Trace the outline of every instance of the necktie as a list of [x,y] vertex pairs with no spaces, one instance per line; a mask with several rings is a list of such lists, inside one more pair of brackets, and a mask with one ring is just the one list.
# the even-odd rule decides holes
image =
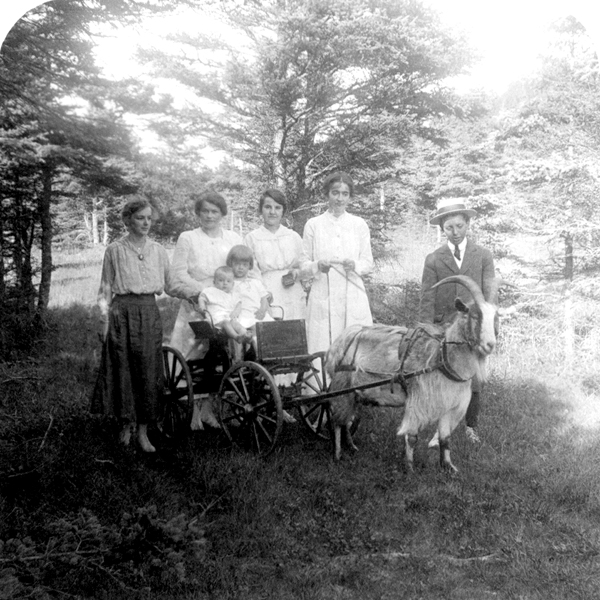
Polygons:
[[455,248],[454,253],[453,253],[457,260],[461,260],[460,249],[458,245],[455,245]]

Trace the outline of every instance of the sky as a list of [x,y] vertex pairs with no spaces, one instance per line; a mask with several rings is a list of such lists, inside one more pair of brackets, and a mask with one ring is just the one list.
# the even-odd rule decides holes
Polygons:
[[[474,48],[482,57],[480,63],[473,68],[471,74],[453,82],[459,90],[482,88],[500,93],[505,90],[510,82],[530,73],[535,67],[537,58],[544,48],[546,32],[549,24],[557,19],[571,14],[581,21],[595,40],[600,55],[600,0],[422,0],[440,12],[443,21],[451,27],[463,30]],[[0,0],[0,41],[4,38],[14,23],[25,13],[38,4],[40,0]],[[109,70],[118,73],[127,63],[124,59],[130,37],[125,35],[121,42],[112,42],[113,52],[103,50],[102,54]]]
[[443,21],[453,28],[463,30],[471,44],[482,57],[481,61],[473,67],[470,76],[462,78],[456,82],[459,88],[482,88],[500,93],[504,91],[511,82],[529,74],[535,69],[538,57],[544,51],[548,26],[557,19],[572,15],[579,20],[596,40],[597,47],[600,54],[600,0],[423,0],[439,13]]

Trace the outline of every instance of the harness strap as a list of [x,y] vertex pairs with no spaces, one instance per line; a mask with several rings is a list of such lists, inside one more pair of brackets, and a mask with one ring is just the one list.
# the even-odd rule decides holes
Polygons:
[[442,373],[448,378],[453,381],[460,382],[464,382],[469,381],[473,377],[464,378],[459,375],[451,366],[447,354],[447,345],[445,339],[441,344],[441,362],[439,368]]
[[[351,346],[355,341],[358,336],[362,333],[364,327],[355,333],[352,337],[348,342],[342,356],[342,361],[345,358]],[[350,365],[354,363],[355,358],[358,351],[358,344],[359,343],[355,344],[354,353],[351,360]],[[336,367],[335,371],[346,370],[355,370],[353,369],[343,369],[339,367],[347,365],[340,365]]]
[[[398,369],[389,380],[390,387],[392,392],[394,383],[399,383],[403,390],[408,396],[408,380],[415,377],[432,372],[439,369],[445,377],[453,381],[460,382],[469,381],[473,377],[463,378],[451,367],[448,357],[448,344],[462,344],[466,342],[446,342],[444,336],[434,335],[422,325],[418,325],[414,328],[409,330],[400,342],[398,348],[398,353],[400,364]],[[409,354],[417,340],[424,335],[438,341],[438,360],[432,365],[419,370],[408,373],[404,373],[404,365]],[[353,364],[358,350],[358,345],[356,343],[352,363],[339,364],[334,371],[339,372],[359,371]],[[351,345],[362,331],[362,328],[352,338],[348,344],[344,353],[344,359]],[[368,375],[379,377],[385,374],[366,371],[361,371]],[[383,386],[387,381],[382,381]]]

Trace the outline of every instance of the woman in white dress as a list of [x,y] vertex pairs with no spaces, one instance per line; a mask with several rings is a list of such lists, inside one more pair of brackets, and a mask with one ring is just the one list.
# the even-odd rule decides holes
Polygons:
[[370,232],[367,224],[362,218],[345,212],[354,191],[354,185],[350,176],[341,171],[328,176],[323,185],[323,192],[328,204],[328,211],[307,221],[304,230],[304,255],[301,268],[315,277],[308,298],[307,315],[307,332],[309,352],[325,351],[347,326],[356,324],[373,325],[372,316],[362,276],[370,272],[373,266],[373,259],[370,242]]
[[263,283],[273,296],[273,305],[283,307],[285,320],[305,318],[306,308],[305,293],[299,279],[301,255],[303,250],[302,239],[299,234],[281,224],[282,219],[287,209],[287,202],[283,193],[276,189],[268,189],[263,193],[259,203],[259,211],[263,221],[262,225],[245,236],[244,242],[254,252],[255,266],[260,272]]
[[[178,239],[171,263],[167,293],[182,300],[169,343],[171,347],[180,350],[186,359],[200,358],[206,349],[195,339],[195,334],[189,325],[189,321],[198,320],[199,315],[194,306],[200,293],[204,288],[212,285],[215,269],[226,264],[226,257],[233,246],[242,243],[242,239],[237,233],[222,228],[223,217],[227,215],[227,205],[225,199],[217,192],[208,192],[201,195],[193,196],[195,212],[200,221],[200,226],[190,231],[183,232]],[[199,419],[214,427],[220,426],[213,413],[211,402],[207,400],[202,403]],[[192,427],[198,429],[202,427],[195,414]]]

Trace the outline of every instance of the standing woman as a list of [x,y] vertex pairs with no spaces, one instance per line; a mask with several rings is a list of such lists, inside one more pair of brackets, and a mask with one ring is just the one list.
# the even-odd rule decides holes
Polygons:
[[263,283],[273,296],[273,304],[283,307],[285,320],[305,318],[306,306],[305,293],[299,279],[301,255],[303,250],[302,239],[299,234],[280,223],[287,210],[287,202],[283,193],[276,189],[268,189],[263,193],[259,202],[259,212],[262,218],[263,224],[245,236],[244,242],[253,252],[255,259],[255,266],[260,272]]
[[354,184],[350,176],[342,171],[330,175],[324,180],[323,193],[328,203],[328,210],[323,214],[308,220],[305,226],[303,242],[304,248],[303,271],[308,272],[314,277],[307,306],[307,332],[309,352],[325,351],[346,327],[356,324],[369,325],[373,323],[368,299],[362,277],[371,271],[373,263],[368,224],[361,218],[347,213],[346,208],[354,192]]
[[[222,221],[228,211],[225,199],[219,193],[210,191],[199,195],[193,195],[195,213],[199,218],[200,226],[190,231],[185,231],[179,236],[173,256],[167,291],[169,295],[182,299],[178,314],[169,343],[172,347],[180,351],[186,359],[201,358],[205,348],[196,341],[194,332],[189,325],[189,321],[198,320],[199,316],[194,307],[200,293],[204,288],[212,285],[215,270],[226,264],[226,259],[230,249],[235,245],[242,244],[242,238],[236,233],[222,228]],[[220,427],[213,411],[211,400],[204,400],[201,405],[199,419],[213,427]],[[193,420],[194,428],[202,428],[195,413]]]
[[144,452],[156,452],[147,435],[148,424],[156,421],[160,394],[163,382],[162,345],[162,324],[155,297],[163,292],[169,267],[167,254],[164,248],[147,237],[152,221],[153,208],[147,200],[137,199],[127,203],[122,211],[122,219],[129,233],[107,247],[104,258],[98,299],[103,321],[103,348],[100,369],[92,400],[92,412],[117,416],[121,421],[120,443],[129,445],[132,433],[137,429],[137,441]]

